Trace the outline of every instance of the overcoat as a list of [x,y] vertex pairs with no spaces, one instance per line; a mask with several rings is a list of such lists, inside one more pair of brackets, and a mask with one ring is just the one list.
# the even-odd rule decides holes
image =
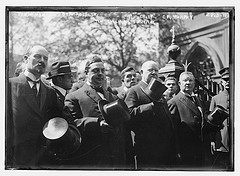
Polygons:
[[[71,123],[75,123],[80,132],[82,137],[82,141],[81,146],[79,150],[75,155],[76,156],[73,160],[74,165],[78,165],[75,167],[86,169],[122,169],[125,164],[125,160],[124,141],[122,124],[114,128],[114,132],[108,133],[103,133],[100,128],[99,122],[104,119],[99,109],[98,102],[102,99],[97,92],[89,85],[86,82],[82,87],[75,91],[68,94],[65,98],[65,102],[64,113],[67,120]],[[118,98],[106,90],[104,90],[104,96],[110,103]]]
[[56,91],[57,99],[57,105],[60,111],[61,110],[62,111],[63,110],[65,97],[58,89],[54,88],[55,93]]
[[[126,165],[128,169],[132,169],[135,168],[135,164],[134,155],[135,157],[134,148],[134,141],[133,139],[135,134],[133,132],[129,126],[129,123],[127,122],[125,123],[124,124],[124,133],[125,139],[126,155]],[[125,90],[123,85],[120,87],[114,89],[117,91],[117,96],[124,101],[126,97],[127,93],[127,91]]]
[[10,167],[19,168],[38,168],[43,167],[46,163],[43,157],[45,153],[44,142],[42,132],[44,124],[50,119],[54,117],[63,115],[58,111],[57,104],[57,100],[56,95],[54,91],[51,87],[46,85],[44,82],[40,81],[40,88],[39,92],[40,96],[40,106],[38,105],[36,97],[33,91],[30,87],[25,75],[21,74],[17,77],[11,78],[9,79],[8,96],[8,105],[6,121],[6,133],[7,163]]
[[137,158],[138,168],[141,169],[165,169],[169,166],[174,165],[175,153],[175,146],[174,139],[173,126],[167,106],[166,102],[163,98],[163,101],[157,105],[153,105],[152,101],[143,91],[147,86],[146,82],[140,81],[138,84],[130,88],[125,100],[130,112],[131,116],[129,123],[130,128],[135,134],[135,146],[134,146]]

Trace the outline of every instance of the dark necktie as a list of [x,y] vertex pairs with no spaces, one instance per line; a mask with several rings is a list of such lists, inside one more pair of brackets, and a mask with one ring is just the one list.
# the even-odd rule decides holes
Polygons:
[[192,100],[197,107],[201,107],[200,106],[197,100],[196,96],[191,96]]
[[37,88],[37,84],[40,83],[40,80],[36,81],[34,81],[28,77],[27,76],[27,80],[33,83],[33,87],[31,88],[34,92],[34,93],[37,97],[38,93]]
[[197,106],[196,97],[194,96],[188,96],[187,94],[187,97],[191,100],[193,104]]
[[97,92],[104,94],[103,88],[101,87],[94,87],[94,88],[96,91]]
[[36,81],[34,81],[28,77],[27,76],[27,80],[33,83],[33,87],[31,89],[33,90],[34,94],[36,97],[38,105],[40,106],[40,96],[37,89],[37,84],[41,83],[40,82],[40,80]]

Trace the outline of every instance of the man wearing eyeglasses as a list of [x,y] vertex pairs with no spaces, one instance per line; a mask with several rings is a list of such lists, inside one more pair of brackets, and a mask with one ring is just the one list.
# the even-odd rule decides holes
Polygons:
[[[229,169],[231,168],[230,157],[231,146],[230,145],[230,132],[229,121],[230,123],[229,116],[223,123],[223,128],[219,131],[214,134],[213,135],[213,139],[211,143],[212,150],[215,159],[213,167],[217,169]],[[221,76],[221,84],[223,88],[223,90],[217,95],[212,98],[209,111],[210,110],[211,111],[218,105],[220,105],[229,111],[229,95],[230,91],[229,82],[229,67],[225,67],[218,72]]]
[[45,84],[45,82],[41,80],[41,75],[45,73],[48,60],[48,51],[43,46],[35,45],[29,49],[23,58],[26,66],[25,71],[17,77],[11,78],[9,79],[8,100],[8,105],[6,123],[7,127],[6,134],[6,168],[27,169],[38,169],[47,163],[44,158],[45,150],[42,138],[42,130],[45,123],[51,118],[62,115],[57,108],[57,98],[53,89]]

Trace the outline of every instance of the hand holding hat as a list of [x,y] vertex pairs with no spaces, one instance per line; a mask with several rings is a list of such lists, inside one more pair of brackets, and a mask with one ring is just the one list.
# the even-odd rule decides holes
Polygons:
[[100,128],[102,133],[114,133],[114,128],[110,125],[104,120],[100,121]]
[[106,122],[108,124],[114,127],[119,125],[130,119],[130,114],[129,114],[127,106],[123,100],[119,99],[116,100],[112,102],[108,102],[107,100],[103,100],[103,99],[98,102],[99,111],[100,110],[102,114],[102,115]]
[[142,89],[145,94],[156,104],[161,103],[165,100],[163,98],[162,100],[162,95],[167,89],[167,87],[158,80],[154,78],[152,78],[150,82],[146,88],[144,89]]
[[207,119],[206,119],[208,123],[208,126],[212,128],[214,131],[214,129],[216,130],[220,130],[224,127],[223,124],[224,120],[229,116],[229,114],[228,110],[221,106],[222,105],[218,105],[209,113],[211,114],[207,115]]
[[81,142],[81,137],[80,133],[77,128],[68,124],[66,120],[60,117],[55,117],[46,122],[43,128],[43,136],[45,137],[47,150],[48,152],[58,156],[58,157],[63,158],[64,158],[72,154],[78,150],[80,146]]

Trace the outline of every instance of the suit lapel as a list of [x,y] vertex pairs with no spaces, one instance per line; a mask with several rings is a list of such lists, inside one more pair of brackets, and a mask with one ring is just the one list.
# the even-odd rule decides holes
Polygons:
[[101,98],[96,91],[92,88],[86,83],[85,82],[83,89],[85,89],[85,91],[86,95],[90,97],[91,99],[97,103],[98,103],[99,100],[100,102]]
[[62,103],[64,104],[65,97],[58,89],[54,88],[55,91],[58,97],[58,98],[61,102]]
[[38,105],[37,100],[31,89],[29,84],[28,83],[26,79],[26,76],[24,75],[22,75],[20,79],[23,79],[21,80],[23,83],[23,90],[21,90],[22,94],[26,101],[26,102],[31,108],[33,110],[39,115],[41,116],[41,113]]
[[179,96],[179,101],[180,101],[187,107],[192,110],[195,114],[200,115],[201,115],[200,111],[199,110],[193,102],[182,93],[180,91]]
[[104,89],[104,98],[105,96],[106,100],[111,101],[112,96],[111,98],[110,95],[111,93],[108,91]]
[[42,82],[41,80],[40,83],[40,91],[39,89],[40,93],[40,110],[42,110],[44,106],[46,100],[47,94],[47,90],[45,86]]

